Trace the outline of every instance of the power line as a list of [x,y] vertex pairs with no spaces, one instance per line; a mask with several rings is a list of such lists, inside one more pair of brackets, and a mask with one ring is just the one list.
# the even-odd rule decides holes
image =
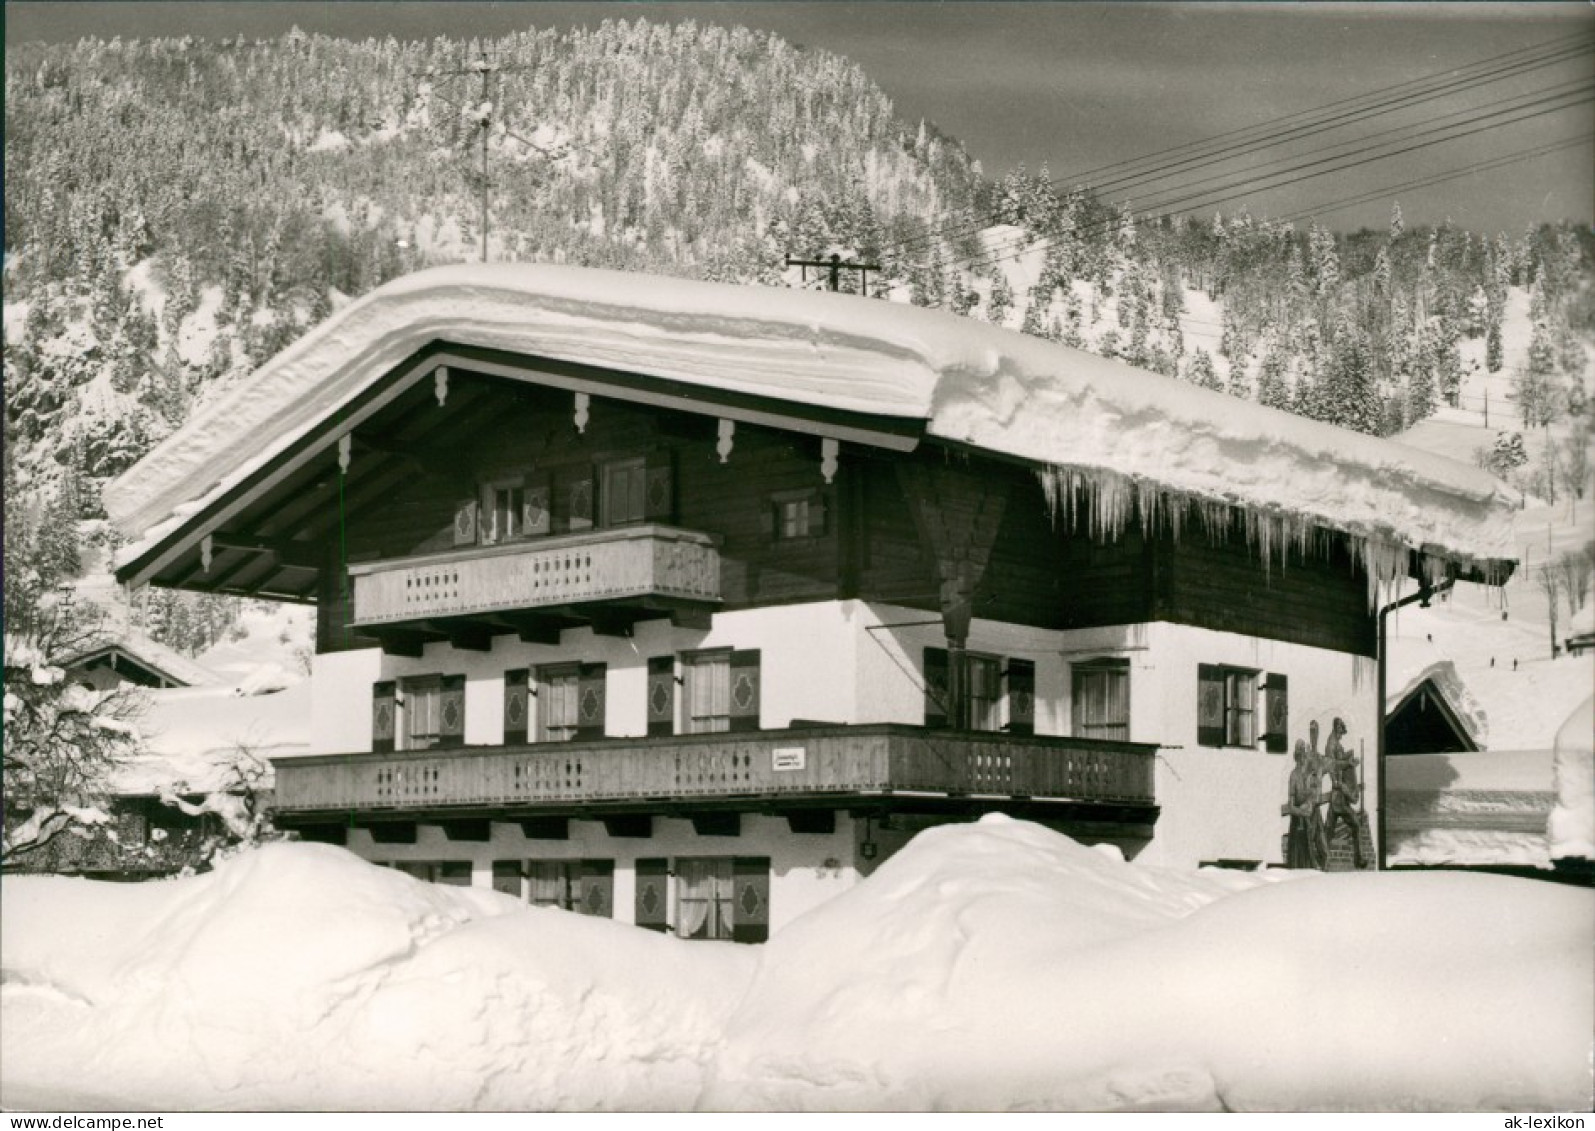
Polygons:
[[[1284,137],[1294,142],[1312,133],[1347,127],[1360,120],[1380,115],[1465,88],[1478,87],[1585,56],[1594,41],[1587,37],[1571,45],[1558,41],[1509,52],[1427,77],[1412,80],[1215,136],[1049,181],[1053,188],[1100,173],[1186,153],[1182,159],[1106,182],[1123,190],[1169,178],[1176,169],[1209,164],[1217,166],[1244,154],[1230,151],[1250,146],[1247,152]],[[978,213],[970,207],[948,214],[948,218],[922,235],[908,238],[882,249],[903,252],[932,240],[948,240],[971,234],[1000,218],[999,212]],[[1324,120],[1301,123],[1283,132],[1247,140],[1213,152],[1190,155],[1212,144],[1359,103],[1388,93],[1429,83],[1429,88],[1411,92],[1401,97]],[[1515,61],[1491,71],[1487,69],[1508,59]],[[1087,185],[1094,191],[1101,191],[1103,185]],[[1466,80],[1447,81],[1467,73]]]
[[1280,219],[1281,223],[1288,223],[1378,199],[1390,193],[1410,190],[1461,178],[1525,160],[1529,160],[1561,150],[1595,142],[1595,131],[1542,146],[1515,152],[1445,173],[1370,190],[1361,195],[1316,205]]
[[[1275,171],[1264,178],[1283,177],[1296,172],[1304,174],[1264,185],[1255,179],[1224,185],[1190,196],[1152,203],[1149,207],[1165,209],[1166,216],[1208,207],[1257,192],[1273,191],[1293,184],[1391,158],[1570,108],[1580,103],[1576,101],[1538,109],[1510,118],[1424,141],[1387,152],[1364,157],[1360,151]],[[951,263],[965,263],[968,270],[978,270],[1012,258],[1043,245],[1050,246],[1058,237],[1031,237],[1027,236],[1021,243],[988,250],[979,255],[956,258]],[[1595,84],[1574,91],[1561,93],[1539,101],[1551,101],[1595,91]],[[1077,236],[1104,229],[1115,221],[1105,221],[1071,233]],[[1538,103],[1492,112],[1487,118],[1529,109]],[[1334,163],[1332,168],[1304,171],[1326,163]]]

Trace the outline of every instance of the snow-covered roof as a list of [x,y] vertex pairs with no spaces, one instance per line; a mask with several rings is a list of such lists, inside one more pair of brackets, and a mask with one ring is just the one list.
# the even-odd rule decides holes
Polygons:
[[113,633],[64,655],[52,657],[52,662],[65,668],[84,664],[107,652],[116,651],[179,684],[191,687],[210,687],[221,682],[219,676],[204,666],[146,635],[128,627],[120,627]]
[[1572,637],[1587,636],[1595,632],[1595,602],[1586,602],[1579,610],[1572,614],[1567,625],[1567,636]]
[[153,794],[182,782],[181,792],[209,792],[233,785],[232,766],[246,753],[266,770],[261,786],[270,787],[270,758],[308,753],[310,721],[310,683],[303,679],[280,691],[255,695],[246,686],[166,689],[146,692],[148,707],[137,723],[142,740],[140,752],[118,767],[113,777],[113,790],[124,795]]
[[418,351],[437,340],[641,374],[725,394],[747,395],[922,423],[925,434],[1060,470],[1060,484],[1085,476],[1122,516],[1132,495],[1238,506],[1299,536],[1303,523],[1340,530],[1383,550],[1405,547],[1465,560],[1511,558],[1510,500],[1494,477],[1442,457],[1270,409],[1047,341],[942,312],[836,294],[704,282],[554,265],[496,264],[436,268],[401,278],[354,302],[212,402],[104,491],[107,511],[133,542],[117,558],[129,562]]
[[1462,679],[1453,660],[1442,657],[1432,645],[1422,646],[1419,642],[1403,641],[1402,647],[1389,649],[1385,707],[1387,714],[1392,714],[1427,682],[1437,691],[1475,744],[1482,747],[1487,737],[1487,721],[1485,713]]

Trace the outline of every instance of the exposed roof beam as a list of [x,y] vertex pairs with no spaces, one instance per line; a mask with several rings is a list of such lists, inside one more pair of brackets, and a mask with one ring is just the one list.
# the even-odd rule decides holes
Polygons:
[[241,551],[249,554],[269,555],[282,565],[315,570],[319,570],[322,558],[321,547],[310,542],[223,531],[219,531],[212,535],[212,543],[215,548]]

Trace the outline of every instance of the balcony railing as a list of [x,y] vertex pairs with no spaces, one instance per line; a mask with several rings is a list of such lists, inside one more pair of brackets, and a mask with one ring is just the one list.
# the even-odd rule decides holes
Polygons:
[[275,763],[278,813],[444,810],[457,807],[570,809],[600,803],[901,793],[1064,800],[1134,806],[1152,806],[1155,746],[1092,740],[943,731],[892,724],[756,732],[376,754],[342,754],[283,759]]
[[720,601],[720,559],[710,536],[658,525],[643,525],[350,565],[354,588],[354,624],[369,626],[460,615],[652,597],[711,603]]

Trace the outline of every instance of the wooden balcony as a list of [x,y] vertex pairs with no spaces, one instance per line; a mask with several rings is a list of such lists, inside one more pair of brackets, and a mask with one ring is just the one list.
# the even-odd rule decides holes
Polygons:
[[478,547],[350,565],[354,591],[354,626],[370,628],[523,610],[558,609],[613,602],[659,601],[666,607],[673,603],[714,604],[720,601],[720,558],[711,538],[704,534],[651,524]]
[[767,808],[806,804],[870,808],[867,800],[891,801],[894,808],[964,808],[973,799],[1020,801],[1038,806],[1070,804],[1083,812],[1102,809],[1106,818],[1147,822],[1154,818],[1154,745],[948,731],[892,724],[753,732],[373,754],[363,753],[296,757],[275,762],[277,815],[301,822],[353,813],[374,817],[574,815],[719,807]]

